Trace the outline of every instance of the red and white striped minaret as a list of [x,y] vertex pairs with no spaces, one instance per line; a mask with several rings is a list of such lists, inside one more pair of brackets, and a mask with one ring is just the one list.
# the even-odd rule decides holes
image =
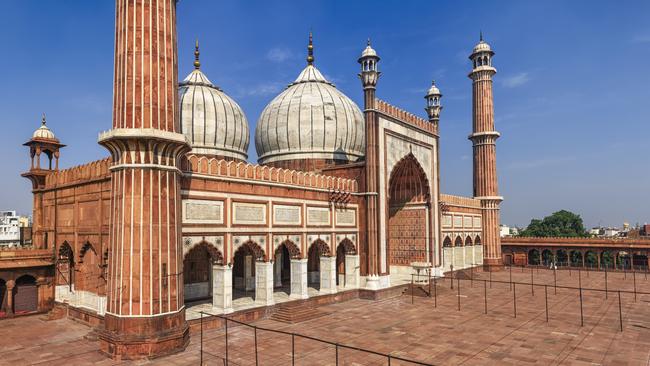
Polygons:
[[113,113],[113,129],[99,135],[99,143],[108,149],[112,156],[107,305],[104,330],[100,335],[101,349],[115,359],[153,357],[176,352],[185,348],[189,340],[183,299],[180,180],[179,159],[189,148],[184,135],[180,134],[177,97],[177,63],[176,0],[116,0],[116,20]]
[[494,53],[481,36],[480,41],[474,48],[470,58],[473,64],[473,69],[469,75],[473,82],[473,132],[469,137],[473,144],[473,177],[474,197],[481,201],[482,211],[482,231],[484,266],[490,270],[496,269],[502,265],[500,235],[499,231],[500,219],[500,204],[503,199],[498,193],[496,165],[496,141],[500,135],[494,128],[494,117],[492,77],[497,71],[492,65],[492,57]]
[[379,167],[379,129],[375,109],[375,103],[376,85],[381,74],[378,70],[378,63],[380,59],[368,40],[367,45],[358,61],[361,65],[360,77],[364,92],[365,146],[365,163],[366,207],[366,236],[367,254],[365,266],[367,278],[367,288],[378,288],[379,277],[381,273],[380,236],[379,187],[380,174]]

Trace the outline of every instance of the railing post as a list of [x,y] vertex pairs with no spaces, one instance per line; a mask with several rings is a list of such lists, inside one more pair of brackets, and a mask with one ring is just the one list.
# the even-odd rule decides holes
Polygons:
[[621,295],[621,293],[619,289],[618,291],[618,295],[619,313],[620,330],[621,332],[623,331],[622,314]]
[[531,293],[533,297],[534,295],[534,279],[533,268],[531,268]]
[[512,283],[513,287],[512,289],[513,291],[513,306],[514,318],[516,318],[516,313],[517,315],[516,308],[516,283]]
[[203,312],[200,312],[200,365],[203,365]]
[[581,326],[584,326],[583,311],[583,300],[582,293],[582,289],[580,286],[579,290],[580,302],[580,308],[581,322]]
[[225,320],[225,341],[226,345],[225,360],[227,366],[229,361],[228,356],[228,318],[224,318]]
[[295,365],[295,335],[293,332],[291,335],[291,348],[292,366]]
[[489,270],[489,274],[490,288],[492,288],[492,272],[493,271]]
[[388,366],[391,366],[391,356],[389,355],[387,355],[388,362]]
[[339,347],[338,343],[335,344],[336,358],[336,366],[340,365],[339,364]]
[[554,280],[554,292],[556,296],[557,293],[557,284],[556,271],[555,264],[553,268]]
[[578,276],[579,282],[579,287],[581,287],[581,271],[580,268],[578,272],[579,274],[579,278]]
[[434,275],[434,307],[437,308],[437,285],[436,278]]
[[545,283],[544,287],[545,293],[545,301],[546,319],[547,324],[548,322],[548,300],[547,287],[548,287]]
[[255,364],[256,366],[259,364],[258,355],[258,343],[257,332],[257,328],[258,327],[254,326],[254,337],[255,355]]

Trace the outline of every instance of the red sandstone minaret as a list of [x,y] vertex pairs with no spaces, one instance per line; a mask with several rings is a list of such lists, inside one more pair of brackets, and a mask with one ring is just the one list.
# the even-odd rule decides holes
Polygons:
[[109,255],[105,329],[100,335],[101,349],[115,359],[153,357],[176,352],[185,348],[189,340],[183,300],[182,257],[180,223],[180,183],[179,158],[189,149],[185,137],[180,133],[177,109],[177,67],[176,0],[117,0],[116,11],[113,117],[112,129],[100,135],[99,142],[110,151],[112,158]]
[[368,40],[367,45],[358,61],[361,65],[360,77],[364,92],[364,108],[366,144],[365,151],[365,181],[367,194],[366,199],[366,241],[367,245],[366,272],[368,277],[367,286],[371,288],[378,286],[378,276],[381,270],[379,251],[379,227],[380,221],[378,195],[379,189],[379,135],[375,107],[375,97],[376,87],[380,74],[377,67],[380,59]]
[[473,181],[474,197],[481,201],[482,211],[482,228],[484,267],[491,269],[495,269],[502,265],[501,248],[499,231],[500,219],[499,206],[503,199],[498,193],[496,165],[496,141],[500,135],[495,129],[492,84],[492,76],[496,73],[496,69],[492,66],[492,58],[494,54],[489,45],[484,41],[481,34],[480,41],[474,48],[470,58],[473,64],[473,69],[469,75],[473,82],[473,132],[469,137],[473,144]]

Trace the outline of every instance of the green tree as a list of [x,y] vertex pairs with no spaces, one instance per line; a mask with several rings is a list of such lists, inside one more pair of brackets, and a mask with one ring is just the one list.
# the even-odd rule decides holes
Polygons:
[[585,230],[582,218],[576,214],[566,210],[561,210],[550,215],[541,220],[537,219],[532,219],[530,223],[526,229],[520,232],[520,236],[529,237],[587,237],[589,233]]

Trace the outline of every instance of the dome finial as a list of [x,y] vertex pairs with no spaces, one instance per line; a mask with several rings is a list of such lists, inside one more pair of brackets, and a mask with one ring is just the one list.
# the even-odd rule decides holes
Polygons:
[[480,30],[480,42],[484,41],[483,40],[482,30]]
[[371,41],[370,37],[368,37],[367,42],[367,46],[371,46]]
[[46,115],[44,111],[42,114],[42,126],[45,126],[46,124]]
[[194,53],[195,57],[194,66],[196,70],[200,69],[200,62],[199,58],[200,54],[199,49],[199,42],[197,37],[195,44],[195,49]]
[[313,65],[314,60],[313,51],[313,35],[311,30],[310,29],[309,36],[308,52],[307,61],[308,65]]

